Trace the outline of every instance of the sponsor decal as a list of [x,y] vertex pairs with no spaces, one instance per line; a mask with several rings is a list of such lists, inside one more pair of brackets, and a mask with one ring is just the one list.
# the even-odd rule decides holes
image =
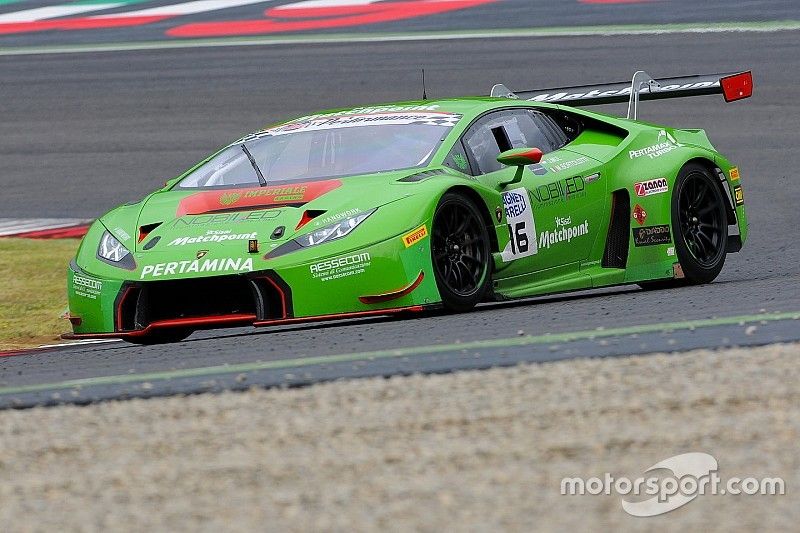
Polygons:
[[162,277],[163,276],[190,273],[219,272],[249,272],[253,271],[253,262],[252,258],[234,258],[204,259],[201,261],[202,256],[194,261],[189,260],[161,263],[157,263],[152,265],[144,265],[139,279]]
[[591,183],[596,181],[600,179],[600,173],[595,173],[593,174],[585,177],[584,180],[587,183]]
[[657,178],[646,181],[634,183],[634,188],[637,196],[642,197],[663,193],[669,190],[667,178]]
[[551,205],[555,203],[569,200],[570,198],[581,197],[585,195],[585,180],[580,176],[566,178],[547,184],[543,184],[530,191],[531,196],[542,206]]
[[528,191],[523,187],[504,192],[502,197],[505,210],[507,227],[509,234],[509,242],[505,247],[501,254],[503,261],[509,261],[532,255],[537,254],[536,230],[532,207]]
[[217,231],[209,230],[206,235],[195,237],[180,237],[175,239],[168,243],[168,246],[183,246],[189,244],[197,244],[202,243],[247,240],[256,239],[257,237],[257,233],[232,234],[230,231]]
[[667,256],[675,256],[675,249],[674,247],[670,247],[666,249]]
[[122,241],[125,242],[130,240],[131,236],[123,229],[119,227],[115,227],[113,231],[113,234]]
[[89,299],[97,299],[101,292],[103,285],[101,281],[88,278],[82,276],[74,275],[73,278],[73,289],[76,295]]
[[654,144],[640,149],[628,151],[630,159],[634,159],[646,156],[651,159],[654,159],[672,151],[673,149],[684,146],[676,140],[672,135],[665,130],[661,130],[659,133],[657,142]]
[[559,163],[563,161],[563,159],[559,156],[555,155],[551,155],[551,156],[543,158],[540,162],[543,164],[548,164]]
[[587,219],[581,223],[573,226],[571,217],[555,217],[556,230],[550,231],[546,230],[539,234],[539,243],[538,245],[540,249],[549,249],[552,245],[565,242],[569,243],[573,238],[588,235],[589,231],[589,224]]
[[240,193],[226,193],[221,195],[219,200],[221,205],[228,206],[233,204],[237,202],[240,197]]
[[337,214],[321,218],[314,219],[314,226],[326,226],[344,219],[350,218],[362,212],[361,208],[353,208]]
[[380,125],[420,125],[450,127],[454,126],[461,118],[461,114],[442,112],[419,111],[393,112],[383,111],[385,112],[359,113],[344,113],[319,116],[314,118],[298,120],[259,132],[243,139],[243,142],[266,136],[278,136],[303,131],[317,131],[344,128]]
[[437,104],[429,105],[406,105],[384,106],[357,107],[349,110],[332,113],[324,113],[308,115],[297,119],[295,122],[299,122],[322,118],[337,116],[356,115],[398,112],[437,111],[441,106]]
[[464,171],[468,169],[468,162],[464,155],[458,153],[453,156],[453,160],[456,165],[460,170]]
[[208,252],[208,250],[199,250],[196,255],[196,259],[202,259]]
[[655,226],[637,228],[633,228],[633,232],[634,242],[637,247],[667,244],[672,242],[669,225],[657,225]]
[[734,194],[735,202],[737,206],[740,206],[744,204],[744,197],[743,190],[741,186],[738,186],[734,187]]
[[406,248],[410,247],[423,239],[428,236],[427,226],[424,224],[401,237]]
[[280,215],[281,210],[275,210],[272,209],[247,212],[242,212],[181,217],[175,220],[171,225],[173,227],[201,227],[210,225],[227,224],[232,224],[273,219]]
[[545,167],[540,164],[533,164],[528,167],[534,174],[535,175],[541,176],[542,175],[546,175],[548,171]]
[[550,171],[554,172],[558,172],[579,166],[584,164],[590,160],[586,156],[581,156],[579,158],[554,165],[550,167]]
[[361,274],[371,265],[371,257],[368,251],[335,258],[309,265],[310,271],[313,278],[325,281]]
[[[528,100],[540,102],[555,102],[603,97],[626,96],[630,95],[631,91],[631,86],[620,89],[614,89],[601,91],[596,89],[585,92],[567,93],[569,92],[551,93],[542,93],[532,97]],[[676,84],[663,86],[660,91],[668,91],[694,89],[719,86],[719,81],[709,81],[705,82],[698,82],[680,85]]]
[[503,209],[501,206],[497,206],[495,210],[495,214],[497,222],[500,223],[502,220]]
[[733,181],[737,181],[740,179],[740,175],[738,167],[732,167],[729,172],[730,180]]
[[645,210],[638,204],[636,204],[633,210],[632,217],[637,221],[640,226],[644,224],[647,218],[647,214]]
[[[300,184],[277,186],[257,187],[232,191],[206,191],[193,194],[182,199],[178,207],[176,217],[182,217],[188,215],[199,215],[218,211],[224,206],[223,201],[230,202],[226,207],[229,209],[233,208],[250,209],[258,207],[280,206],[288,204],[307,203],[341,186],[342,182],[337,179],[308,182]],[[231,202],[232,194],[237,196],[235,200]]]

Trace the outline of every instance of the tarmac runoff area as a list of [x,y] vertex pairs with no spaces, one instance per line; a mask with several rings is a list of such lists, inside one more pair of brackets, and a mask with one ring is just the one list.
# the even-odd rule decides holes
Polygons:
[[[88,530],[324,530],[328,531],[443,530],[705,530],[793,530],[800,519],[800,457],[796,448],[800,436],[799,343],[748,348],[550,362],[431,376],[414,376],[343,381],[292,389],[254,389],[241,393],[207,394],[0,412],[0,520],[5,531]],[[561,495],[560,482],[565,477],[641,477],[650,466],[675,454],[704,451],[717,459],[719,477],[781,477],[786,485],[785,495],[702,495],[677,510],[656,517],[636,518],[623,512],[620,495]]]

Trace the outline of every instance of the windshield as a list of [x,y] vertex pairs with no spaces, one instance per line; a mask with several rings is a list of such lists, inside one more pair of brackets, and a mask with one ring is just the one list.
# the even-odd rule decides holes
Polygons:
[[227,147],[185,177],[179,184],[179,188],[203,188],[251,186],[286,183],[395,170],[426,165],[449,131],[462,116],[457,114],[437,112],[393,112],[319,116],[302,119],[248,136]]

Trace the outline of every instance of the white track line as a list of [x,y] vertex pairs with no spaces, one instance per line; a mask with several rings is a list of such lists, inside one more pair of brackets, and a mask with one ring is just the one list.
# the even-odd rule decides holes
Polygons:
[[57,229],[68,228],[91,224],[93,220],[79,219],[0,219],[0,236],[8,236],[35,231],[53,230]]
[[87,339],[89,340],[84,340],[67,342],[58,344],[52,344],[39,346],[37,349],[62,348],[73,347],[83,345],[101,344],[122,342],[122,339]]
[[599,26],[595,27],[531,28],[488,30],[445,31],[396,33],[354,34],[334,34],[307,36],[265,36],[245,38],[174,40],[84,45],[70,45],[6,48],[0,48],[0,56],[109,52],[247,46],[290,45],[348,43],[365,43],[478,39],[605,36],[630,35],[649,35],[723,33],[766,33],[800,30],[800,20],[750,23],[713,23],[705,25],[682,24],[670,25]]
[[0,15],[0,23],[23,23],[74,15],[90,12],[115,8],[127,5],[123,2],[109,3],[86,4],[55,6],[42,7],[8,13]]

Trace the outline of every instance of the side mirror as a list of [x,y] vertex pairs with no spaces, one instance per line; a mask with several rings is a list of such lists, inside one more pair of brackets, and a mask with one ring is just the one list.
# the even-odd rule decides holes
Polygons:
[[540,163],[544,153],[538,148],[533,148],[524,147],[504,151],[497,156],[497,161],[504,165],[517,167],[517,172],[512,180],[499,183],[498,186],[501,189],[509,185],[517,183],[521,181],[523,173],[523,168],[528,165]]

